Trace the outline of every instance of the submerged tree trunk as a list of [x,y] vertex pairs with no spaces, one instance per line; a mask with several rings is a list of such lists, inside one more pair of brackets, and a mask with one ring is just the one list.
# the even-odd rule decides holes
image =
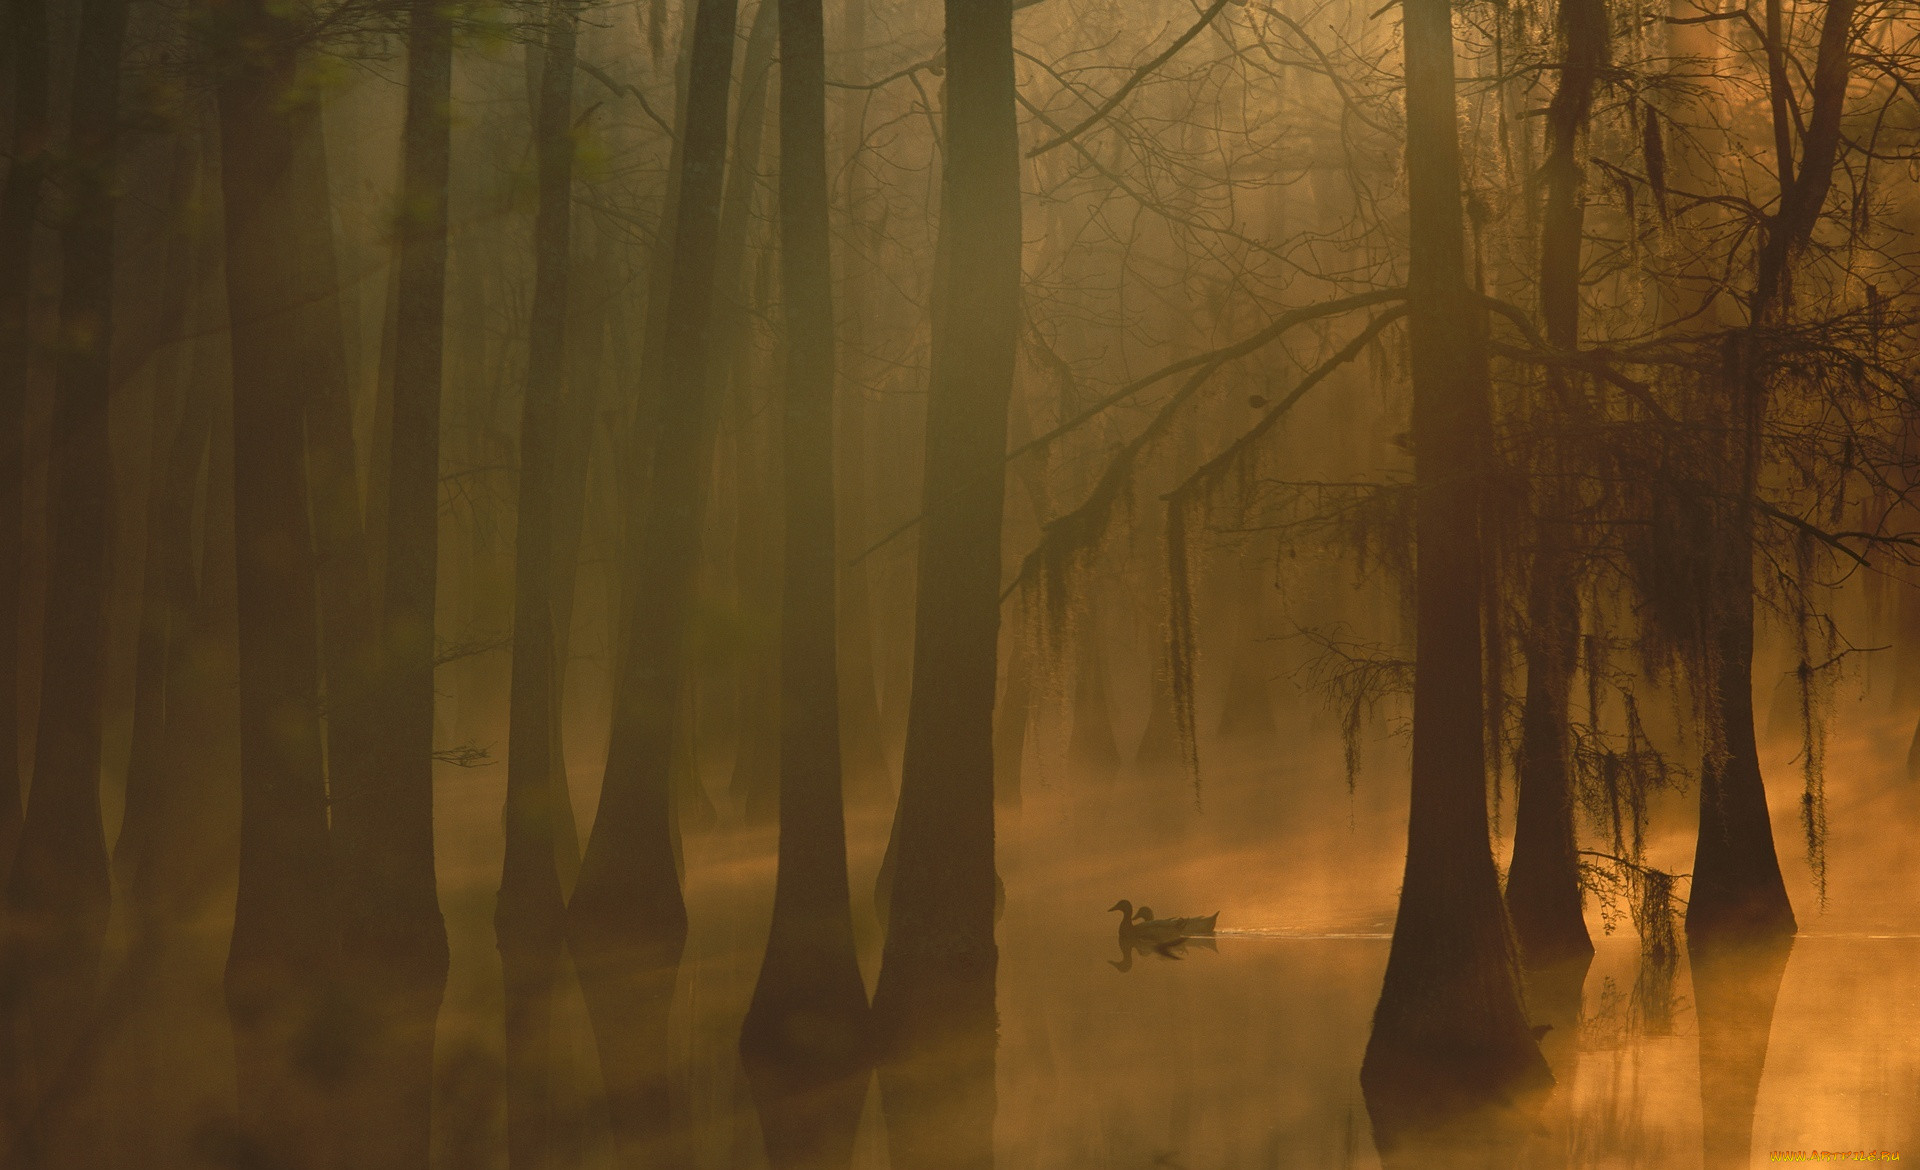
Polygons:
[[1466,282],[1450,5],[1444,0],[1407,0],[1404,9],[1410,222],[1409,292],[1416,490],[1416,658],[1407,860],[1390,955],[1360,1076],[1377,1138],[1384,1148],[1447,1118],[1552,1083],[1522,1006],[1512,938],[1493,860],[1487,814],[1482,677],[1480,492],[1490,434],[1485,316]]
[[[11,148],[5,187],[0,190],[0,547],[19,551],[24,539],[25,427],[33,361],[32,295],[35,282],[32,245],[48,159],[49,49],[45,0],[12,0],[9,13],[14,91],[12,107]],[[19,555],[9,555],[0,564],[0,873],[10,873],[22,817],[21,723],[20,708],[23,666],[20,649],[22,569]]]
[[427,1166],[434,1076],[434,1032],[450,960],[436,886],[433,839],[435,615],[438,552],[440,413],[443,373],[452,46],[451,18],[436,0],[413,0],[409,10],[407,90],[399,222],[399,263],[385,582],[377,657],[380,684],[377,753],[368,791],[359,795],[366,813],[358,856],[343,871],[343,957],[356,1007],[368,1017],[363,1054],[351,1091],[348,1155],[358,1166],[399,1168]]
[[888,1047],[895,1057],[928,1044],[933,1033],[972,1033],[993,1014],[995,977],[993,725],[1000,607],[1006,433],[1018,327],[1021,271],[1020,183],[1009,0],[948,0],[945,17],[948,70],[942,232],[947,259],[934,327],[915,621],[913,673],[902,784],[896,822],[897,860],[874,1010]]
[[779,850],[774,907],[768,944],[740,1040],[749,1061],[799,1065],[817,1074],[860,1067],[868,1005],[855,950],[846,859],[837,653],[834,458],[834,314],[825,140],[824,21],[821,0],[780,0],[780,188],[781,263],[787,360],[783,421],[785,550],[781,609]]
[[[233,377],[233,456],[242,808],[238,898],[226,975],[227,1004],[234,1032],[241,1140],[275,1165],[302,1168],[326,1165],[332,1127],[322,1088],[306,1055],[334,1000],[338,939],[333,903],[322,745],[315,694],[319,676],[313,553],[304,467],[303,417],[320,384],[342,368],[337,332],[315,327],[315,306],[329,303],[306,285],[313,255],[332,247],[327,209],[300,195],[296,153],[319,143],[317,97],[297,84],[301,62],[291,49],[228,58],[218,93]],[[220,32],[232,41],[289,44],[296,30],[251,0],[224,11]]]
[[32,1113],[15,1147],[27,1164],[86,1166],[98,1157],[81,1111],[92,1061],[87,1044],[112,893],[100,801],[103,699],[114,502],[108,420],[111,374],[121,60],[126,20],[126,0],[89,0],[81,6],[70,118],[68,209],[62,236],[61,348],[55,368],[52,459],[48,500],[49,572],[39,718],[33,780],[5,892],[6,923],[0,962],[10,995],[5,1010],[25,1041],[21,1064],[32,1078]]
[[[686,910],[675,862],[670,780],[711,432],[706,373],[715,255],[737,11],[734,0],[700,0],[695,13],[683,144],[684,170],[675,215],[655,443],[650,480],[624,564],[624,645],[601,799],[567,917],[567,936],[595,1033],[616,1136],[630,1155],[672,1162],[665,1083],[660,1071],[665,1015],[686,937]],[[651,1137],[667,1145],[649,1154],[643,1144]]]
[[557,848],[558,806],[568,799],[564,771],[556,775],[558,722],[554,582],[554,496],[559,403],[563,390],[570,260],[573,141],[570,132],[577,24],[574,0],[551,0],[534,119],[540,197],[535,224],[535,278],[526,383],[521,416],[505,848],[495,925],[505,984],[506,1090],[509,1165],[514,1170],[538,1170],[553,1159],[553,998],[565,964],[564,900]]
[[[1562,372],[1550,371],[1545,429],[1534,509],[1534,540],[1525,646],[1527,681],[1521,716],[1519,782],[1514,851],[1505,895],[1523,960],[1532,969],[1589,959],[1593,949],[1584,919],[1575,820],[1569,709],[1580,625],[1578,566],[1568,537],[1576,498],[1568,486],[1572,473],[1552,432],[1574,425],[1576,399]],[[1597,76],[1608,60],[1608,17],[1604,0],[1567,0],[1558,8],[1563,59],[1559,85],[1548,109],[1548,158],[1543,169],[1547,193],[1541,241],[1541,310],[1548,342],[1562,350],[1578,349],[1584,210],[1584,170],[1577,151],[1587,127]]]

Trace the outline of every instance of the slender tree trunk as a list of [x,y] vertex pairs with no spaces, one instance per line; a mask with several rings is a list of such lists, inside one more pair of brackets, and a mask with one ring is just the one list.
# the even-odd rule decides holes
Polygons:
[[684,168],[675,217],[651,480],[624,564],[625,647],[615,693],[612,727],[601,799],[567,917],[567,935],[596,1037],[616,1135],[631,1155],[672,1162],[672,1139],[650,1154],[643,1142],[669,1130],[665,1082],[659,1071],[665,1016],[687,932],[686,911],[674,858],[670,780],[711,432],[712,406],[704,392],[728,106],[737,13],[734,0],[701,0],[695,11],[683,141]]
[[529,336],[528,371],[521,416],[505,850],[495,924],[505,983],[508,1149],[511,1170],[539,1170],[553,1158],[554,993],[564,969],[564,902],[556,841],[558,805],[568,800],[564,770],[556,775],[558,721],[554,587],[554,488],[559,407],[563,387],[570,264],[573,141],[570,133],[578,13],[571,0],[551,0],[533,123],[540,189],[535,228],[535,285]]
[[187,221],[200,199],[200,162],[193,142],[183,132],[171,150],[173,175],[167,194],[167,214],[176,221],[176,233],[169,241],[160,276],[169,290],[178,290],[163,311],[156,342],[165,348],[154,366],[146,510],[147,522],[139,623],[136,639],[134,709],[122,824],[114,845],[113,866],[117,883],[137,902],[143,895],[137,888],[142,854],[154,846],[159,807],[166,799],[167,682],[195,602],[197,572],[193,561],[192,522],[214,409],[208,396],[191,384],[193,340],[184,336],[205,250],[198,220]]
[[1404,9],[1410,222],[1409,286],[1414,449],[1416,453],[1417,631],[1408,853],[1391,951],[1361,1074],[1377,1141],[1389,1148],[1414,1131],[1461,1111],[1494,1103],[1513,1091],[1551,1085],[1551,1077],[1527,1026],[1510,930],[1493,860],[1487,814],[1482,681],[1480,490],[1490,437],[1485,317],[1466,281],[1450,5],[1445,0],[1407,0]]
[[[36,222],[47,164],[49,95],[47,14],[44,0],[10,0],[9,18],[14,82],[10,157],[4,189],[0,189],[0,547],[21,550],[24,538],[25,425],[33,362],[32,298],[34,283],[33,248]],[[10,555],[0,565],[0,873],[10,872],[22,817],[21,714],[22,663],[20,645],[22,570],[19,555]]]
[[579,308],[577,324],[568,330],[569,373],[558,423],[555,480],[553,619],[553,771],[556,856],[565,896],[570,896],[580,868],[580,835],[569,786],[563,735],[566,691],[583,539],[586,528],[587,493],[603,376],[610,289],[591,237],[579,265],[570,262],[570,302]]
[[995,987],[993,716],[997,662],[1005,447],[1019,317],[1022,210],[1009,0],[948,0],[945,17],[948,72],[942,232],[947,255],[944,290],[934,319],[935,339],[929,395],[911,701],[896,831],[898,847],[882,966],[873,1008],[893,1054],[924,1046],[931,1032],[974,1032],[993,1016]]
[[799,1065],[818,1075],[861,1066],[868,1006],[853,937],[842,793],[836,611],[837,558],[834,480],[834,323],[825,127],[824,23],[821,0],[778,0],[781,63],[779,194],[786,361],[783,421],[785,547],[781,612],[779,854],[771,932],[740,1042],[750,1060]]
[[749,632],[739,648],[735,754],[730,789],[736,809],[747,824],[766,825],[777,817],[781,748],[779,709],[781,700],[780,643],[782,560],[781,528],[773,519],[782,513],[782,448],[772,411],[754,411],[756,362],[743,356],[736,364],[749,375],[738,378],[734,397],[739,471],[735,479],[738,498],[735,532],[736,603],[743,629]]
[[29,1165],[89,1165],[92,1131],[81,1115],[91,1059],[87,1043],[112,892],[100,803],[103,698],[114,501],[109,433],[121,59],[126,20],[125,0],[92,0],[82,5],[70,111],[69,214],[62,233],[61,349],[55,368],[52,465],[48,512],[50,563],[34,778],[5,892],[6,924],[0,963],[11,986],[7,1010],[24,1024],[24,1062],[34,1078],[35,1110],[16,1149]]
[[[336,996],[338,937],[332,895],[326,792],[316,694],[319,673],[313,552],[304,466],[303,418],[321,383],[342,370],[337,331],[317,327],[308,264],[332,245],[326,207],[300,188],[298,153],[317,145],[320,111],[311,91],[298,88],[299,58],[285,49],[227,58],[218,94],[233,376],[233,474],[241,761],[241,850],[233,937],[226,973],[226,997],[235,1040],[242,1139],[275,1165],[300,1168],[326,1165],[332,1130],[326,1097],[303,1053]],[[287,44],[294,31],[255,0],[218,11],[227,43]]]
[[[870,93],[846,90],[839,104],[839,139],[848,156],[846,198],[849,238],[840,270],[840,382],[835,441],[837,454],[836,527],[842,568],[839,595],[839,651],[844,773],[849,800],[856,804],[890,795],[892,787],[879,707],[871,568],[866,558],[854,563],[870,544],[867,468],[870,415],[867,398],[873,366],[867,359],[872,250],[878,245],[875,218],[866,206],[872,197],[859,156],[863,150],[864,112]],[[866,78],[867,0],[847,0],[843,7],[840,67],[850,79]]]
[[[1714,642],[1712,694],[1724,743],[1703,762],[1699,830],[1686,922],[1689,944],[1794,934],[1797,927],[1778,864],[1756,742],[1752,694],[1756,512],[1770,384],[1769,332],[1787,321],[1792,255],[1808,242],[1822,212],[1838,156],[1849,69],[1854,0],[1831,0],[1825,8],[1797,168],[1786,147],[1798,120],[1789,118],[1785,64],[1776,62],[1773,73],[1780,195],[1776,211],[1764,221],[1748,324],[1728,351],[1732,358],[1722,376],[1739,429],[1733,443],[1734,497],[1721,511],[1709,613]],[[1779,40],[1780,0],[1769,0],[1768,16]]]
[[1569,711],[1580,628],[1576,570],[1568,551],[1552,528],[1563,521],[1550,515],[1538,525],[1528,605],[1526,694],[1523,700],[1514,852],[1504,893],[1522,958],[1530,970],[1590,959],[1593,949],[1584,918],[1575,819]]
[[[232,1094],[232,1071],[224,1059],[179,1061],[180,1052],[216,1053],[230,1044],[226,1020],[210,990],[218,987],[228,941],[238,849],[238,754],[233,575],[231,417],[224,371],[225,329],[208,323],[197,305],[188,382],[190,427],[183,429],[172,449],[176,485],[186,487],[190,506],[201,468],[207,467],[200,557],[194,558],[192,539],[182,540],[184,577],[175,587],[192,597],[191,607],[177,615],[171,632],[165,682],[166,716],[149,842],[135,860],[125,895],[135,913],[131,981],[117,981],[132,1001],[126,1036],[133,1052],[122,1069],[117,1111],[124,1123],[118,1146],[120,1165],[163,1167],[183,1164],[205,1120],[197,1115],[205,1101]],[[205,307],[218,310],[217,286]],[[151,1075],[155,1067],[171,1070],[164,1078]]]
[[[1551,440],[1543,448],[1535,500],[1534,543],[1525,647],[1527,680],[1522,712],[1515,846],[1505,896],[1523,958],[1530,969],[1587,960],[1593,951],[1583,914],[1575,824],[1569,708],[1579,634],[1578,566],[1567,536],[1574,499],[1567,487],[1569,469]],[[1548,156],[1544,169],[1547,194],[1541,241],[1541,311],[1549,342],[1565,351],[1578,348],[1584,211],[1584,170],[1577,151],[1587,128],[1594,87],[1609,54],[1606,0],[1570,0],[1559,7],[1562,64],[1560,83],[1548,109]],[[1576,400],[1563,375],[1550,373],[1546,429],[1573,425]]]
[[[779,471],[776,442],[769,437],[770,413],[758,415],[761,388],[745,268],[747,243],[760,182],[769,81],[779,25],[777,0],[762,0],[750,25],[744,56],[741,93],[735,116],[732,153],[722,206],[714,298],[716,355],[732,355],[732,360],[711,362],[707,377],[716,402],[730,389],[737,445],[766,442],[770,449],[745,457],[735,477],[740,506],[736,522],[735,573],[747,627],[758,631],[776,625],[780,591],[779,528],[768,518],[778,513]],[[730,788],[738,809],[749,823],[766,824],[774,820],[779,782],[780,724],[776,716],[779,675],[777,635],[751,639],[733,655],[738,675],[735,762]]]
[[400,198],[398,292],[385,578],[378,653],[381,708],[376,760],[364,801],[366,815],[352,863],[343,867],[343,953],[354,998],[369,1020],[365,1056],[353,1087],[348,1155],[358,1166],[402,1168],[427,1166],[431,1132],[434,1032],[450,960],[434,870],[433,818],[435,624],[449,175],[452,32],[449,16],[436,0],[414,0],[409,9],[407,91]]

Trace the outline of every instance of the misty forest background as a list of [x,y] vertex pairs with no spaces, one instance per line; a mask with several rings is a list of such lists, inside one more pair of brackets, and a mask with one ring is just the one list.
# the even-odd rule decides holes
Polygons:
[[[1319,854],[1280,848],[1213,900],[1234,906],[1304,866],[1379,867],[1399,905],[1360,1080],[1382,1150],[1551,1086],[1534,1020],[1593,953],[1591,921],[1631,923],[1655,969],[1773,960],[1829,896],[1826,757],[1841,708],[1906,742],[1920,708],[1918,307],[1920,10],[1901,0],[1403,0],[1378,6],[1305,0],[621,0],[7,0],[0,30],[0,689],[0,1150],[17,1166],[699,1165],[698,1082],[686,1053],[735,1051],[775,1165],[845,1165],[876,1067],[894,1166],[992,1165],[998,918],[1022,903],[1021,856],[1102,857],[1115,809],[1142,810],[1176,840],[1237,807],[1323,838]],[[756,953],[722,1030],[685,1034],[703,930]],[[1249,759],[1318,759],[1314,794],[1232,779]],[[702,921],[703,892],[723,876],[746,893]]]

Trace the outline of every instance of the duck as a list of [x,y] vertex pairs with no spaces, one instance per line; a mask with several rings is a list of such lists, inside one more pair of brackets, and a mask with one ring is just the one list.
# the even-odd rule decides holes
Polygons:
[[1205,917],[1173,917],[1165,919],[1156,919],[1150,907],[1142,905],[1135,912],[1135,929],[1145,928],[1188,936],[1209,936],[1215,933],[1219,911]]

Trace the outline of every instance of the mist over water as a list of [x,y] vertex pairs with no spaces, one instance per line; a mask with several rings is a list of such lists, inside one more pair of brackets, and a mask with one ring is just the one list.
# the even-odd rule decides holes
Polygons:
[[[1402,740],[1378,736],[1352,794],[1317,700],[1278,684],[1274,735],[1206,745],[1199,796],[1180,772],[1082,774],[1030,751],[1020,809],[1000,814],[999,865],[1009,893],[1001,923],[993,1144],[1000,1167],[1380,1167],[1358,1073],[1392,929],[1405,810]],[[1734,1094],[1703,1109],[1699,994],[1684,950],[1667,980],[1645,984],[1640,942],[1623,906],[1587,899],[1597,954],[1581,985],[1577,1022],[1557,1021],[1541,1042],[1559,1084],[1516,1136],[1492,1128],[1464,1151],[1416,1153],[1406,1166],[1681,1167],[1702,1165],[1707,1116],[1740,1137],[1739,1092],[1752,1096],[1747,1156],[1703,1163],[1714,1167],[1767,1165],[1770,1150],[1911,1151],[1920,1146],[1920,924],[1910,896],[1920,863],[1905,831],[1920,804],[1900,781],[1899,726],[1861,699],[1838,709],[1832,730],[1828,904],[1820,910],[1802,849],[1782,831],[1778,843],[1802,924],[1778,977],[1770,1022],[1747,995],[1734,1016],[1765,1038],[1764,1058],[1714,1047],[1708,1090]],[[692,1132],[689,1167],[757,1167],[770,1164],[733,1044],[764,944],[774,869],[772,832],[721,828],[685,838],[691,932],[670,1023],[676,1106]],[[490,916],[494,859],[442,815],[441,871],[457,972],[441,1023],[442,1094],[458,1094],[463,1061],[488,1069],[499,1060]],[[1122,896],[1164,915],[1220,913],[1218,938],[1126,958],[1109,905]],[[851,819],[851,873],[864,969],[872,980],[879,945],[869,894],[885,843],[886,819],[873,809]],[[582,1164],[615,1166],[594,1113],[591,1035],[576,1003],[563,1033],[575,1070]],[[1655,807],[1647,857],[1683,872],[1693,835],[1685,799]],[[888,1159],[888,1117],[876,1082],[867,1087],[852,1147],[855,1168],[914,1165]],[[497,1148],[498,1102],[480,1101],[475,1149]],[[1798,745],[1785,736],[1767,746],[1770,771],[1787,776]],[[482,770],[443,782],[472,794],[498,782]],[[1798,795],[1782,784],[1774,822],[1793,826]]]

